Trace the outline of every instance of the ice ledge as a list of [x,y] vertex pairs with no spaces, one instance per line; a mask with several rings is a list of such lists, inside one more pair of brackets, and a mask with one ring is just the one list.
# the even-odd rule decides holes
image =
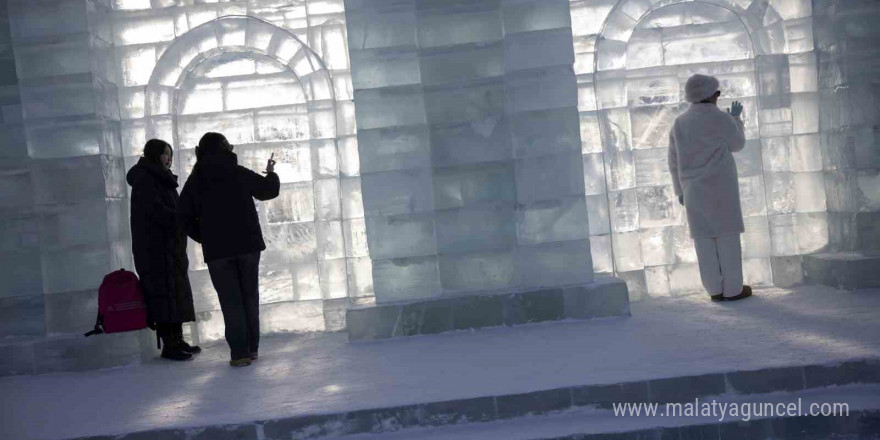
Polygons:
[[623,280],[606,276],[598,276],[589,283],[516,292],[487,292],[466,296],[435,298],[428,300],[385,303],[352,308],[347,311],[347,328],[350,341],[366,341],[487,327],[520,325],[530,323],[571,319],[579,320],[613,316],[630,316],[630,310],[627,286]]
[[852,252],[842,252],[808,255],[803,256],[803,264],[805,281],[809,284],[825,285],[847,290],[863,289],[880,287],[880,271],[876,270],[880,267],[880,254],[868,254]]

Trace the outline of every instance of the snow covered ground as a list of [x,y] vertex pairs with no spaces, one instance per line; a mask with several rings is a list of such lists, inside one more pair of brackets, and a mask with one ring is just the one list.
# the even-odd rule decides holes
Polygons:
[[880,357],[880,290],[853,292],[810,286],[791,290],[774,288],[756,291],[756,298],[734,303],[713,303],[704,295],[667,298],[633,303],[631,318],[611,318],[589,321],[548,323],[509,328],[497,328],[349,345],[344,333],[265,338],[260,359],[250,368],[236,369],[227,366],[228,352],[224,344],[208,347],[195,361],[178,364],[157,359],[144,365],[86,372],[0,378],[0,423],[3,439],[56,439],[99,434],[114,434],[170,427],[193,427],[418,403],[533,391],[576,385],[599,384],[719,372],[822,363],[866,357]]

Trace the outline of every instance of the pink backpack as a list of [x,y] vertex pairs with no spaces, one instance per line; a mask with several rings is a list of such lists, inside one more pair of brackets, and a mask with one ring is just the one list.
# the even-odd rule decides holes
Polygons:
[[99,288],[98,307],[98,313],[96,323],[93,330],[85,334],[86,337],[96,334],[105,333],[115,333],[139,330],[147,327],[147,310],[140,287],[137,274],[121,269],[105,276]]

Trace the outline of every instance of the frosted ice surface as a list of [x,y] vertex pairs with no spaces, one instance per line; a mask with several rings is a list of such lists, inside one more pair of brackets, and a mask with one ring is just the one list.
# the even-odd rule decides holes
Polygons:
[[796,255],[798,252],[798,246],[795,227],[796,222],[794,214],[785,214],[781,215],[773,215],[768,218],[770,231],[772,255],[777,256]]
[[343,178],[341,181],[341,199],[343,214],[343,218],[349,219],[363,217],[364,211],[360,178]]
[[601,194],[586,196],[586,201],[589,225],[589,232],[591,236],[611,233],[610,222],[608,211],[608,202],[607,195],[603,193]]
[[773,214],[789,213],[794,212],[795,206],[794,178],[793,173],[785,172],[781,173],[771,172],[764,175],[766,187],[766,193],[768,213]]
[[593,278],[593,273],[589,270],[592,265],[590,245],[589,240],[583,240],[548,243],[535,246],[521,246],[517,248],[518,270],[525,286],[554,286],[590,282]]
[[[599,109],[610,109],[627,106],[627,85],[626,78],[623,71],[614,71],[597,75],[595,82],[597,105]],[[613,114],[618,114],[626,110],[618,110]],[[607,114],[610,112],[603,112]]]
[[662,106],[648,106],[632,108],[630,112],[632,130],[633,148],[638,149],[655,148],[668,147],[668,139],[674,120],[685,108],[675,105],[664,105]]
[[633,34],[627,45],[627,68],[632,69],[663,65],[663,54],[662,29],[647,29],[639,28]]
[[361,184],[367,210],[367,215],[390,215],[415,212],[423,212],[433,209],[433,199],[430,172],[425,170],[406,170],[402,171],[363,174],[361,178]]
[[816,133],[819,131],[819,98],[817,93],[798,93],[791,96],[792,130],[793,134]]
[[[559,65],[569,66],[574,62],[573,53],[569,46],[571,39],[571,30],[566,28],[541,31],[523,34],[506,34],[503,49],[503,72],[511,72],[517,70]],[[474,67],[483,64],[474,62]],[[493,67],[490,72],[497,72]],[[501,69],[496,69],[500,73]]]
[[756,140],[748,140],[742,150],[733,154],[736,164],[739,177],[746,177],[758,175],[762,173],[763,169],[762,146],[760,141]]
[[609,13],[619,1],[616,0],[583,0],[570,2],[571,25],[574,35],[582,36],[598,34],[602,25]]
[[358,102],[357,123],[359,129],[365,129],[414,124],[424,124],[426,120],[424,99],[420,90],[412,89],[390,90],[364,90],[355,92],[355,101]]
[[782,19],[789,20],[806,17],[812,15],[812,2],[809,0],[770,0],[769,3],[772,8],[775,9]]
[[602,39],[597,45],[597,49],[596,62],[598,70],[602,71],[620,69],[624,68],[626,64],[626,51],[627,43],[623,41]]
[[323,299],[330,299],[343,298],[348,296],[347,287],[347,282],[346,263],[344,258],[325,260],[318,260],[321,288]]
[[377,302],[404,299],[425,298],[438,296],[440,292],[439,270],[437,257],[426,257],[398,258],[392,260],[382,259],[376,259],[372,260],[374,289],[383,293],[382,297],[377,297]]
[[586,199],[582,197],[578,197],[561,200],[544,202],[524,206],[517,211],[517,224],[518,244],[533,244],[569,240],[580,240],[588,237],[589,228],[584,222],[587,217]]
[[864,210],[873,211],[880,210],[880,175],[876,171],[868,170],[859,170],[857,178],[857,182],[860,200],[860,208]]
[[267,334],[276,333],[303,332],[320,332],[325,330],[323,307],[323,301],[302,301],[282,302],[264,305],[260,307],[260,315],[261,333]]
[[829,241],[829,230],[826,212],[816,212],[814,213],[797,213],[795,218],[799,253],[804,254],[820,251],[828,245]]
[[792,93],[809,92],[814,92],[818,91],[818,69],[817,65],[816,54],[812,51],[807,53],[791,55],[789,57],[789,68],[790,88]]
[[365,218],[355,218],[343,221],[343,229],[345,245],[345,257],[360,257],[369,256],[369,251],[366,230]]
[[620,232],[635,231],[639,229],[639,206],[638,193],[636,189],[626,189],[628,190],[616,191],[609,193],[609,199],[611,218],[611,226],[613,231]]
[[158,15],[149,15],[137,14],[118,19],[114,24],[114,42],[117,46],[121,46],[170,41],[175,37],[175,27],[173,15],[168,14]]
[[633,151],[620,151],[608,150],[605,155],[605,167],[606,183],[609,189],[613,191],[636,187],[634,156]]
[[582,153],[586,154],[591,153],[601,153],[603,148],[597,114],[594,112],[585,112],[580,114],[580,128],[582,147]]
[[826,202],[824,176],[822,172],[811,172],[807,173],[794,173],[794,187],[795,209],[798,212],[821,212],[826,210]]
[[517,200],[522,203],[526,203],[539,200],[555,199],[568,196],[584,196],[583,160],[579,151],[572,154],[560,154],[524,159],[516,161],[515,170]]
[[305,97],[301,86],[291,74],[281,74],[274,76],[265,76],[249,79],[233,80],[225,83],[224,92],[224,103],[226,110],[232,110],[296,104],[305,102]]
[[594,273],[613,273],[613,266],[611,252],[611,236],[609,235],[590,236],[590,242],[591,256],[593,264],[593,269]]
[[814,50],[813,25],[813,20],[811,16],[805,18],[790,20],[785,22],[785,42],[786,46],[785,53],[802,53]]
[[782,137],[766,137],[761,139],[762,147],[763,165],[765,172],[783,172],[792,170],[791,161],[792,138],[788,136]]
[[304,222],[302,223],[271,224],[263,226],[263,233],[267,248],[267,251],[271,251],[272,256],[276,255],[285,261],[294,262],[314,260],[316,256],[316,234],[314,222]]
[[766,202],[764,181],[763,176],[759,175],[758,176],[739,178],[739,189],[742,213],[744,217],[760,215],[766,215]]
[[365,51],[356,51],[351,52],[352,62],[357,66],[352,73],[352,82],[355,89],[364,89],[415,84],[420,83],[420,67],[418,54],[414,51],[393,51],[385,52]]
[[599,154],[587,154],[583,155],[584,176],[585,188],[585,194],[590,195],[606,193],[603,156],[600,152]]
[[758,259],[745,259],[743,262],[743,269],[744,283],[754,287],[755,286],[772,286],[772,272],[769,258],[760,258]]
[[488,290],[508,288],[519,284],[521,275],[517,270],[517,263],[515,255],[509,252],[483,252],[479,253],[440,255],[440,275],[445,291],[455,292],[459,291]]
[[666,185],[664,186],[643,187],[637,189],[639,210],[638,222],[641,228],[650,228],[676,225],[681,223],[680,217],[681,211],[676,197],[672,185]]
[[765,258],[771,256],[770,228],[769,230],[768,218],[764,216],[757,216],[755,217],[749,217],[744,219],[745,231],[741,236],[742,254],[744,258]]
[[321,179],[316,181],[314,186],[315,192],[315,200],[316,218],[322,220],[341,219],[342,215],[341,208],[339,180],[330,178],[332,179]]
[[687,226],[673,226],[673,244],[676,264],[685,263],[696,263],[697,261],[694,243]]
[[664,29],[664,61],[666,65],[672,65],[745,59],[752,56],[751,43],[749,36],[744,26],[738,21],[715,23],[707,25],[691,25],[675,28]]
[[[674,230],[670,227],[661,227],[657,228],[640,229],[641,249],[643,259],[646,266],[653,266],[666,265],[675,263],[674,242]],[[648,283],[650,287],[650,279]]]
[[822,171],[823,167],[823,159],[820,142],[820,136],[817,134],[803,135],[794,136],[791,153],[791,170],[797,172],[811,172]]
[[698,264],[679,264],[668,266],[668,276],[670,293],[674,295],[677,294],[695,292],[705,292],[701,282]]
[[560,28],[571,28],[571,15],[569,11],[570,4],[568,0],[546,0],[541,2],[502,3],[502,10],[505,34],[517,32],[526,32]]
[[179,100],[180,98],[179,110],[180,114],[189,114],[215,112],[223,111],[224,107],[224,96],[223,84],[218,82],[214,83],[206,83],[185,84],[185,88],[180,91]]
[[268,223],[282,223],[311,221],[315,219],[315,205],[314,192],[311,182],[306,182],[302,183],[285,184],[280,192],[279,197],[261,204],[265,206]]
[[292,283],[293,299],[298,301],[305,300],[318,299],[322,297],[319,275],[317,265],[317,261],[310,261],[300,263],[292,264],[290,270]]
[[635,170],[636,183],[639,187],[657,185],[663,185],[672,183],[671,176],[668,169],[668,148],[654,148],[650,149],[642,149],[634,150]]
[[629,232],[613,233],[612,238],[615,266],[616,270],[621,271],[639,270],[644,267],[641,250],[641,241],[639,231]]
[[367,237],[370,255],[376,259],[405,256],[429,255],[438,252],[434,234],[434,222],[429,219],[406,216],[397,216],[393,217],[366,217],[366,226],[370,232]]
[[[627,99],[628,105],[633,106],[674,104],[679,102],[680,88],[680,84],[678,79],[675,75],[675,71],[671,71],[666,68],[656,70],[653,75],[642,77],[629,77],[626,84]],[[659,109],[650,109],[655,112],[661,112],[659,116],[670,117],[662,113],[666,111],[680,112],[685,108],[663,107],[663,110]],[[648,112],[649,109],[634,109],[631,111],[637,111]],[[677,113],[671,117],[677,116]],[[671,72],[672,76],[668,76]]]
[[446,13],[423,13],[419,15],[418,35],[419,47],[424,48],[450,46],[459,44],[495,41],[502,39],[502,26],[500,14],[495,11],[478,11],[476,12],[452,14]]
[[652,297],[665,297],[670,296],[670,287],[668,271],[669,266],[655,266],[651,267],[644,267],[648,295]]
[[372,260],[368,257],[362,257],[358,258],[347,258],[348,290],[350,297],[360,297],[371,296],[374,294],[372,272]]
[[[435,233],[437,249],[441,254],[471,252],[504,248],[511,248],[516,243],[517,231],[517,224],[513,204],[487,205],[437,212],[434,217]],[[542,238],[536,230],[541,228],[540,219],[534,219],[538,224],[531,225],[532,238]],[[529,226],[525,226],[524,230],[530,230]]]

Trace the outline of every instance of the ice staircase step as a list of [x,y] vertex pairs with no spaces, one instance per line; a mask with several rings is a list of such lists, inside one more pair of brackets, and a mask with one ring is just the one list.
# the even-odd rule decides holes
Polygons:
[[[612,384],[576,386],[523,393],[489,396],[449,401],[430,402],[394,407],[365,409],[340,413],[300,416],[249,423],[147,431],[115,436],[80,437],[76,440],[105,440],[174,439],[203,440],[225,438],[240,440],[272,440],[345,438],[351,439],[408,438],[431,438],[422,435],[448,428],[453,431],[467,425],[488,425],[472,428],[478,431],[507,421],[546,415],[551,418],[563,417],[571,422],[576,418],[597,417],[596,426],[621,426],[608,421],[614,403],[638,402],[655,403],[684,403],[717,399],[731,402],[760,401],[768,396],[788,401],[802,394],[819,402],[823,392],[831,393],[837,389],[852,390],[860,405],[870,409],[880,409],[880,359],[863,359],[839,363],[778,368],[665,378]],[[523,438],[581,438],[577,437],[465,437],[436,437],[441,438]],[[686,424],[687,417],[674,423]],[[655,430],[665,425],[660,424],[649,428]],[[560,435],[581,434],[574,432]]]
[[855,252],[843,252],[839,253],[830,253],[807,255],[803,256],[803,264],[805,281],[809,284],[819,284],[847,290],[866,289],[880,287],[880,254],[873,255]]
[[[772,393],[743,396],[725,395],[703,400],[682,403],[681,410],[657,406],[653,415],[616,415],[613,410],[592,408],[588,407],[539,415],[531,415],[508,420],[429,428],[403,429],[392,433],[360,434],[336,437],[341,440],[458,440],[465,439],[498,440],[704,440],[801,440],[808,439],[867,440],[880,438],[880,385],[854,385],[827,388],[791,393]],[[835,403],[847,405],[839,408],[841,415],[811,416],[810,410],[838,415],[833,408]],[[685,415],[685,408],[695,408],[707,411],[706,415]],[[749,415],[729,416],[732,406],[749,411]],[[768,403],[782,409],[781,413],[766,413],[763,405]],[[728,412],[722,418],[720,410],[723,406]]]

